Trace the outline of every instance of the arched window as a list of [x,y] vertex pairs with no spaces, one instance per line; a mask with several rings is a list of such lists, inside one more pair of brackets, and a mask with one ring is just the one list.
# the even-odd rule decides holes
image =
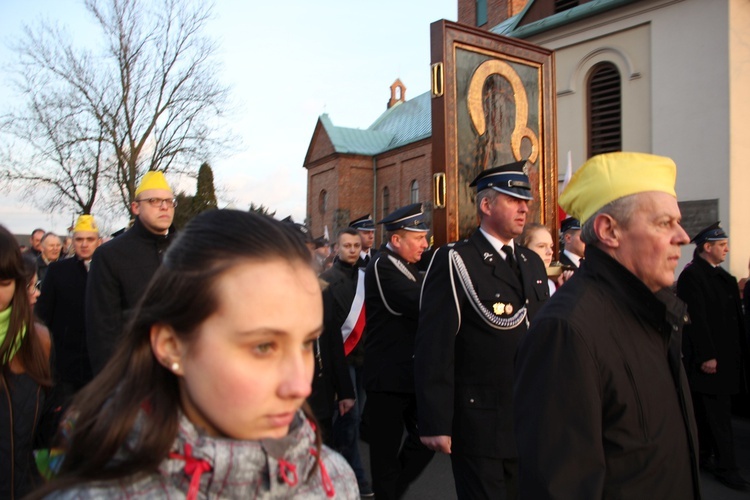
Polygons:
[[415,203],[419,202],[419,185],[417,180],[413,180],[410,185],[410,203]]
[[321,214],[325,214],[327,209],[328,201],[328,195],[327,191],[324,189],[320,191],[319,198],[319,210]]
[[390,193],[388,187],[384,187],[382,191],[382,217],[384,217],[390,213]]
[[587,86],[588,96],[588,157],[604,153],[622,151],[622,127],[621,82],[620,74],[616,66],[609,62],[603,62],[594,66],[590,72]]

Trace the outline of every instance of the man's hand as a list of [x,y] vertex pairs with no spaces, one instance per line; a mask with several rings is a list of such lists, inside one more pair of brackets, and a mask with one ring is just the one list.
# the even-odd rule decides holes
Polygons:
[[420,437],[421,442],[427,447],[432,450],[448,454],[452,453],[451,452],[451,445],[452,441],[451,436],[440,435],[442,436],[426,436]]
[[717,371],[717,359],[711,359],[701,364],[701,369],[704,373],[711,374],[715,374]]
[[343,415],[353,408],[355,404],[355,399],[343,399],[338,402],[339,410],[339,415]]

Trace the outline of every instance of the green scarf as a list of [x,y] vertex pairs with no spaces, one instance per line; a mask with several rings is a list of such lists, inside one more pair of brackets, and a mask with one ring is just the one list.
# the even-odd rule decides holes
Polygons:
[[[5,310],[0,312],[0,345],[2,345],[5,340],[8,330],[12,308],[12,305]],[[26,327],[24,326],[21,331],[16,337],[14,344],[6,355],[3,357],[2,364],[6,364],[13,358],[20,348],[23,339],[26,333]]]

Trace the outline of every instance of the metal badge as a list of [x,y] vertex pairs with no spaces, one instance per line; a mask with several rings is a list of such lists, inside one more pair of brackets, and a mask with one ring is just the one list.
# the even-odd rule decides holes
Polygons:
[[494,314],[499,315],[503,314],[507,307],[510,307],[512,311],[512,306],[509,304],[505,304],[501,302],[500,302],[498,303],[493,304],[493,310]]
[[509,303],[505,305],[504,312],[508,315],[512,314],[514,309],[513,308],[512,304]]

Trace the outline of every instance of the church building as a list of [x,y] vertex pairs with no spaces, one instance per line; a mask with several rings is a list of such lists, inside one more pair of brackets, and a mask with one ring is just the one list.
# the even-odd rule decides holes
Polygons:
[[[737,277],[747,276],[750,253],[750,212],[743,201],[750,179],[750,1],[733,0],[457,0],[458,23],[529,42],[555,51],[557,170],[562,181],[569,151],[574,170],[592,155],[612,151],[637,151],[669,156],[678,164],[677,191],[686,231],[691,235],[718,219],[730,237],[730,253],[726,267]],[[376,220],[396,208],[415,201],[423,202],[429,216],[432,209],[432,133],[430,91],[407,100],[406,87],[397,79],[391,87],[387,110],[365,130],[334,126],[335,117],[319,116],[303,166],[308,170],[307,219],[313,234],[320,235],[327,225],[332,235],[352,219],[370,212]],[[692,245],[684,249],[678,272],[692,257]]]

